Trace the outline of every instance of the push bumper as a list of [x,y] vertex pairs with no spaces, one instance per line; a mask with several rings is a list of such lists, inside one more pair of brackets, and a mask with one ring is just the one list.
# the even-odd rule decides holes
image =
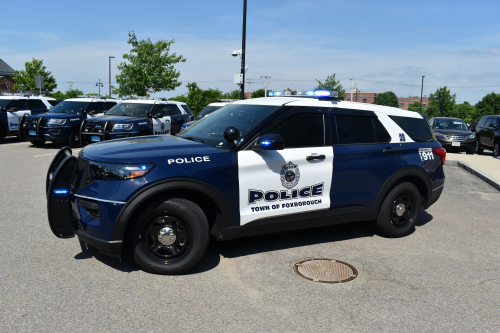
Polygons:
[[48,169],[46,180],[47,209],[49,226],[56,237],[61,238],[71,238],[77,235],[81,240],[90,245],[95,247],[103,254],[115,257],[120,257],[122,252],[122,240],[108,241],[96,238],[85,233],[79,224],[75,217],[71,207],[71,182],[75,173],[78,161],[76,157],[72,155],[72,150],[68,147],[64,147],[57,153]]

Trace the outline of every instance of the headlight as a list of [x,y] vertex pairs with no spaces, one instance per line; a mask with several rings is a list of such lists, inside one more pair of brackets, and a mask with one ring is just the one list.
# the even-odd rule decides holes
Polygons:
[[443,134],[439,132],[435,132],[435,134],[434,132],[435,136],[443,136]]
[[50,119],[47,124],[50,125],[61,125],[65,124],[66,120],[67,119]]
[[98,180],[117,180],[130,179],[140,177],[146,175],[155,165],[154,163],[132,164],[120,164],[104,163],[90,162],[90,178]]
[[115,124],[113,128],[113,130],[130,130],[133,126],[133,124]]
[[470,140],[471,139],[474,139],[476,137],[474,136],[476,135],[473,134],[469,135]]

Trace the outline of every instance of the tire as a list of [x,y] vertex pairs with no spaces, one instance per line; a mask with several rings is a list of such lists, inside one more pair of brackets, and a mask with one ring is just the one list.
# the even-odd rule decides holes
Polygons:
[[497,158],[500,152],[500,140],[498,140],[494,143],[493,152],[493,157],[496,158]]
[[466,150],[466,154],[471,154],[471,155],[475,154],[475,150]]
[[483,152],[483,147],[482,149],[479,141],[480,140],[476,140],[476,144],[475,153],[478,154],[482,154]]
[[44,145],[46,141],[38,141],[30,140],[31,144],[35,146],[40,146]]
[[[421,205],[420,193],[413,183],[406,182],[398,185],[391,190],[384,200],[380,208],[375,225],[377,230],[384,235],[388,237],[402,237],[411,233],[420,217]],[[398,207],[405,209],[401,212],[396,209]]]
[[[205,253],[209,242],[209,228],[207,218],[199,206],[189,200],[177,198],[173,198],[149,206],[142,212],[132,234],[133,257],[136,263],[144,270],[151,273],[165,275],[182,274],[190,270],[201,260]],[[175,234],[175,239],[167,238],[170,234]]]
[[5,136],[6,136],[4,131],[3,128],[0,127],[0,142],[1,144],[4,140]]
[[73,128],[72,130],[71,128],[69,135],[68,134],[67,144],[72,148],[80,147],[81,145],[79,135],[79,129],[77,128]]

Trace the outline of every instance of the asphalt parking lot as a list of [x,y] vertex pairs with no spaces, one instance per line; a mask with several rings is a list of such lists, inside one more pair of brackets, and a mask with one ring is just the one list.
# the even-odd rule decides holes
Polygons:
[[[161,276],[144,273],[131,259],[120,260],[107,257],[94,250],[83,251],[77,239],[60,240],[51,233],[46,216],[45,185],[46,171],[59,146],[36,147],[9,137],[0,147],[0,168],[2,175],[0,186],[1,211],[0,216],[0,332],[21,331],[51,332],[62,331],[110,332],[115,331],[241,331],[408,332],[416,331],[463,332],[500,332],[500,221],[499,214],[500,192],[459,167],[445,166],[446,184],[440,200],[422,215],[414,234],[399,239],[384,238],[375,233],[367,222],[239,239],[227,242],[211,242],[205,260],[188,274],[181,276]],[[303,279],[293,273],[292,265],[299,260],[312,257],[337,259],[352,264],[360,273],[355,280],[342,284],[315,283]]]

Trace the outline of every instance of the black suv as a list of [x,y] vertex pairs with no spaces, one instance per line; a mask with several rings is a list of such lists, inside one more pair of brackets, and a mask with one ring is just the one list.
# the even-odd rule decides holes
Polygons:
[[500,148],[500,128],[499,130],[500,116],[498,115],[491,115],[482,117],[478,124],[476,128],[476,153],[481,154],[483,151],[483,149],[493,150],[493,155],[496,159],[498,157]]
[[470,130],[465,121],[459,118],[435,117],[430,119],[429,123],[437,139],[446,150],[452,150],[464,151],[468,154],[475,154],[476,137],[474,133]]

